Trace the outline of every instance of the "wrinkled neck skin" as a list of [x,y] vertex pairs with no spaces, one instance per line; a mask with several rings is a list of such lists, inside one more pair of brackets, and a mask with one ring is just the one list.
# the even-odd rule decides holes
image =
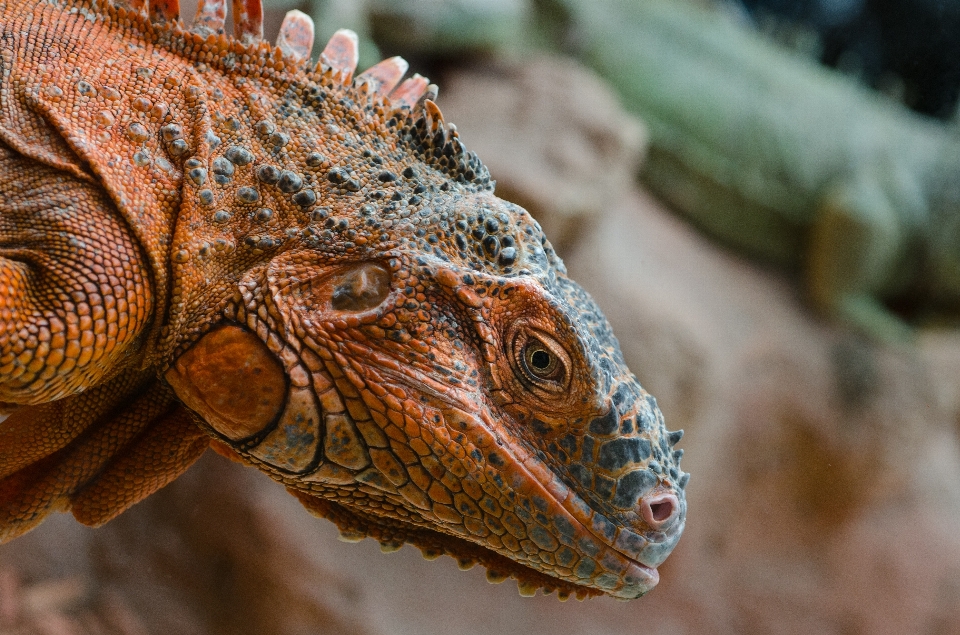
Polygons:
[[[288,486],[311,510],[336,522],[347,536],[371,535],[389,547],[411,542],[430,554],[445,553],[487,566],[491,580],[517,577],[522,591],[558,590],[561,596],[607,594],[626,599],[642,596],[659,581],[656,569],[677,543],[684,527],[686,476],[679,470],[678,433],[668,433],[655,402],[627,369],[611,329],[592,299],[569,277],[536,223],[523,209],[495,197],[484,168],[431,149],[431,121],[407,114],[393,125],[374,109],[358,117],[310,100],[311,85],[277,86],[294,117],[258,113],[252,131],[229,130],[231,118],[210,107],[210,133],[218,139],[184,167],[182,203],[171,248],[174,307],[166,325],[167,381],[222,445]],[[240,86],[241,100],[253,110],[265,88],[252,82]],[[364,103],[363,89],[351,89],[349,103]],[[215,319],[200,319],[204,307],[216,306]]]

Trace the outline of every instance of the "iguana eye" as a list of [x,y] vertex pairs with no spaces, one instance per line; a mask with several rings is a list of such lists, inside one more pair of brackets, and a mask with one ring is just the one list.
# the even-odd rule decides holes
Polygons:
[[534,384],[538,387],[553,392],[564,391],[568,382],[568,357],[560,345],[543,333],[539,332],[533,333],[521,330],[517,335],[514,344],[514,357],[524,379]]

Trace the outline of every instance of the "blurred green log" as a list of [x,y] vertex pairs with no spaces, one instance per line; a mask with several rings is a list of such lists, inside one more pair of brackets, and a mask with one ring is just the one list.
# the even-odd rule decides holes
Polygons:
[[956,310],[960,294],[960,146],[955,129],[921,116],[830,71],[767,42],[726,13],[678,0],[549,0],[566,12],[582,57],[620,90],[627,108],[641,115],[650,126],[651,150],[643,171],[644,183],[714,236],[755,256],[803,270],[808,292],[817,307],[880,340],[909,339],[911,330],[884,305],[895,300]]

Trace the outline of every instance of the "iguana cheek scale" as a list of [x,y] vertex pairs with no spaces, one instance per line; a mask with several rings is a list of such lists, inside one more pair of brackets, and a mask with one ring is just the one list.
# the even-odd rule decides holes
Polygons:
[[311,512],[334,521],[348,540],[371,535],[388,551],[413,543],[429,557],[450,553],[465,568],[481,562],[491,582],[516,577],[521,592],[638,597],[658,583],[657,569],[682,534],[686,510],[677,433],[667,432],[656,404],[627,369],[610,327],[590,297],[571,280],[535,221],[523,209],[495,197],[487,169],[460,141],[435,104],[436,88],[417,75],[403,81],[407,63],[392,57],[355,78],[357,36],[338,31],[312,67],[313,24],[299,11],[287,15],[275,47],[261,41],[261,6],[254,0],[234,3],[234,38],[223,35],[226,6],[221,0],[202,2],[191,28],[181,27],[176,2],[101,4],[70,0],[59,3],[7,3],[2,10],[0,127],[0,402],[10,415],[0,426],[0,533],[7,539],[22,534],[53,510],[71,511],[84,524],[100,525],[182,473],[208,446],[262,470],[285,485]]

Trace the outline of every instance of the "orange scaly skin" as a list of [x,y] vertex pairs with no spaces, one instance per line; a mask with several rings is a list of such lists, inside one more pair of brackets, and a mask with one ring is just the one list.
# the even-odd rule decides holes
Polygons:
[[312,512],[334,521],[346,538],[374,537],[389,551],[409,541],[430,557],[443,554],[486,566],[492,582],[517,577],[520,591],[636,598],[657,584],[657,568],[681,536],[686,509],[676,433],[668,433],[655,403],[628,371],[607,322],[588,295],[570,279],[537,225],[523,209],[495,197],[486,168],[461,143],[434,103],[436,89],[417,75],[398,85],[407,64],[394,57],[355,78],[356,36],[340,31],[327,46],[317,67],[308,64],[313,24],[298,11],[287,15],[276,47],[260,42],[261,9],[257,0],[234,2],[236,40],[223,35],[224,0],[203,1],[191,29],[179,25],[176,1],[111,5],[65,0],[59,3],[8,2],[0,8],[0,387],[0,411],[12,413],[0,426],[0,537],[11,539],[39,523],[51,510],[70,511],[84,524],[101,524],[181,474],[210,445],[282,481]]

